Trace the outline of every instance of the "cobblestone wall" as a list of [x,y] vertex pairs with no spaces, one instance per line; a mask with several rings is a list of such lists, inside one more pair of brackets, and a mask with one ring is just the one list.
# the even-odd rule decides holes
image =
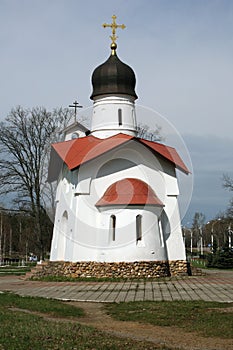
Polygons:
[[85,277],[106,278],[143,278],[162,277],[184,275],[188,275],[189,270],[187,261],[180,260],[178,261],[151,261],[129,262],[116,262],[112,263],[102,262],[76,262],[78,263],[58,261],[60,262],[47,262],[43,264],[33,272],[33,277],[52,276],[62,276],[74,278]]

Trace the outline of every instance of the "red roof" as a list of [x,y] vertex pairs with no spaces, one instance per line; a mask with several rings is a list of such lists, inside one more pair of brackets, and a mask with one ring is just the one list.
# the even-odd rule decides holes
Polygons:
[[156,142],[150,141],[119,133],[119,134],[113,136],[105,139],[100,139],[91,135],[73,140],[52,144],[48,176],[48,181],[52,182],[58,177],[58,164],[64,162],[68,167],[70,171],[89,161],[111,150],[132,140],[134,140],[142,144],[169,161],[182,171],[188,174],[189,171],[174,148]]
[[165,158],[170,161],[178,168],[188,174],[189,172],[188,168],[186,166],[180,157],[175,148],[171,147],[165,145],[160,143],[147,140],[143,139],[139,139],[139,141],[151,149],[158,153]]
[[126,178],[116,182],[110,186],[108,188],[105,192],[101,199],[96,203],[96,206],[101,206],[122,205],[149,205],[164,206],[162,202],[158,198],[150,186],[146,183],[141,180],[133,178]]
[[93,136],[92,135],[69,141],[62,142],[54,144],[52,146],[58,154],[67,165],[70,170],[71,170],[88,161],[95,158],[104,153],[132,139],[132,137],[124,134],[119,134],[115,136],[105,139],[100,139]]

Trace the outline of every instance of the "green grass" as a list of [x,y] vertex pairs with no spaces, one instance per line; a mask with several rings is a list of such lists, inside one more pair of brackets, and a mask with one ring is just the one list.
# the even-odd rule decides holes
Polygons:
[[[186,331],[192,332],[194,331],[199,333],[200,335],[208,337],[233,338],[233,313],[232,304],[226,303],[209,302],[201,301],[176,301],[150,302],[144,301],[146,302],[134,302],[114,304],[110,304],[106,305],[107,311],[111,316],[118,320],[125,321],[135,321],[143,323],[147,323],[160,326],[174,326],[182,328]],[[232,308],[227,311],[230,306]]]
[[71,305],[62,303],[58,300],[52,299],[48,299],[37,297],[21,297],[17,295],[9,293],[0,294],[0,305],[3,305],[8,308],[13,307],[19,308],[41,313],[48,314],[54,317],[79,317],[84,315],[82,309],[76,308]]
[[[90,327],[83,326],[78,323],[79,317],[83,314],[82,310],[68,304],[58,301],[49,299],[26,297],[22,297],[8,293],[1,293],[0,298],[0,350],[81,350],[115,350],[119,349],[130,350],[153,350],[157,349],[172,350],[166,346],[152,345],[149,343],[118,338],[102,332]],[[40,312],[51,316],[62,317],[62,322],[57,319],[49,320],[37,315],[23,312],[27,310]],[[16,307],[23,310],[15,310],[11,307]]]
[[1,266],[0,269],[0,276],[15,275],[24,275],[29,271],[31,270],[32,266],[24,266],[26,267],[18,266]]
[[201,268],[205,269],[206,268],[207,260],[203,259],[192,259],[191,262],[191,268],[192,266],[194,267]]
[[195,267],[208,270],[208,269],[211,270],[216,269],[221,271],[224,270],[233,270],[233,268],[229,267],[231,268],[227,268],[225,267],[221,268],[216,266],[217,267],[208,266],[208,260],[206,259],[199,259],[195,260],[192,260],[191,263],[191,268],[194,267]]

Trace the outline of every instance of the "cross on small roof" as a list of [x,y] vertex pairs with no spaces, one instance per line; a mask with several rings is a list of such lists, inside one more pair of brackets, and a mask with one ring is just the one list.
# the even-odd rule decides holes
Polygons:
[[76,122],[77,108],[81,108],[84,106],[79,105],[79,103],[75,100],[73,103],[73,105],[69,105],[70,108],[74,108],[75,116],[75,120]]
[[116,29],[119,28],[124,29],[127,27],[123,24],[120,24],[120,25],[116,23],[116,18],[117,18],[114,14],[112,17],[112,22],[111,24],[107,24],[105,23],[102,25],[104,28],[109,27],[112,29],[112,35],[110,35],[111,41],[112,39],[111,47],[112,49],[116,49],[117,45],[116,46],[116,41],[118,37],[116,35]]

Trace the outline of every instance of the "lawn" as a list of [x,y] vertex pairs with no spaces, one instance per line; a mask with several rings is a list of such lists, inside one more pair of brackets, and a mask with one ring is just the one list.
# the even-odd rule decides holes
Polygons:
[[[113,350],[120,349],[129,350],[133,349],[138,350],[172,350],[168,347],[129,339],[122,338],[99,331],[92,327],[88,327],[80,324],[79,320],[84,314],[83,310],[70,304],[58,300],[35,297],[21,297],[11,293],[0,293],[0,350],[87,350]],[[231,339],[233,336],[233,305],[229,303],[222,303],[198,301],[148,302],[135,302],[106,304],[105,308],[111,316],[121,321],[133,321],[165,327],[176,326],[188,332],[197,332],[199,335],[207,337],[218,337],[224,339]],[[121,328],[124,329],[124,323]]]
[[[165,346],[153,345],[149,343],[118,338],[86,326],[78,324],[79,317],[83,315],[83,311],[71,305],[63,303],[60,301],[48,299],[27,297],[22,297],[9,293],[1,293],[0,298],[0,350],[81,350],[115,350],[119,349],[130,350],[154,350],[156,349],[171,350]],[[44,318],[42,314],[46,316],[56,317],[52,319]],[[36,312],[41,314],[33,314]]]
[[107,313],[116,319],[122,321],[135,321],[164,327],[171,326],[179,327],[188,332],[197,332],[201,335],[206,337],[233,338],[233,303],[223,303],[199,301],[171,301],[154,302],[146,301],[144,302],[137,302],[106,304]]
[[30,271],[33,266],[25,266],[25,267],[14,265],[16,266],[11,265],[13,266],[0,266],[0,276],[13,275],[24,275],[28,272]]

